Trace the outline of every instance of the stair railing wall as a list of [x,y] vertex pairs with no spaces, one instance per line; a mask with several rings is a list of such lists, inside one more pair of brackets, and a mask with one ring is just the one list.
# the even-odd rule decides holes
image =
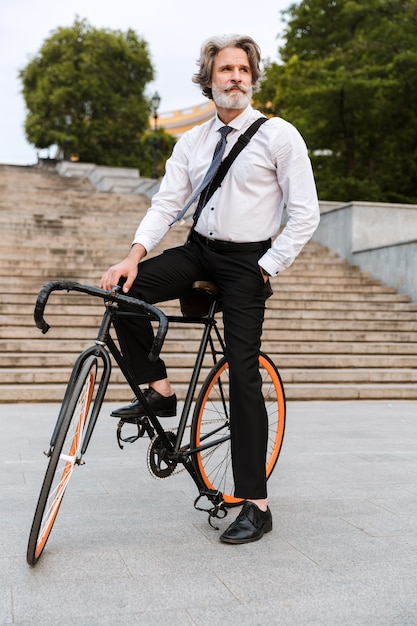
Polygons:
[[313,238],[352,263],[359,266],[362,271],[368,272],[388,285],[396,288],[399,293],[407,294],[417,303],[417,205],[354,202],[341,204],[322,202],[321,207],[321,222]]

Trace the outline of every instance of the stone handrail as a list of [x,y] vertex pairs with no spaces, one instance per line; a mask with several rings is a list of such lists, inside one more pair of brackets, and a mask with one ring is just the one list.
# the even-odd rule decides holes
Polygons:
[[359,202],[352,202],[344,204],[321,202],[321,222],[313,238],[352,263],[357,265],[364,271],[368,272],[388,285],[393,286],[401,293],[410,295],[413,301],[417,301],[417,205]]

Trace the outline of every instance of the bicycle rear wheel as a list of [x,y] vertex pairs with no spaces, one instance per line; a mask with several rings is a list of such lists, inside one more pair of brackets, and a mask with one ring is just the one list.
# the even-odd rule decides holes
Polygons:
[[[225,503],[230,506],[239,504],[243,500],[233,496],[234,484],[231,462],[230,439],[229,383],[228,362],[224,356],[212,369],[204,383],[197,400],[191,426],[191,449],[209,445],[211,446],[194,454],[194,465],[206,488],[222,492]],[[259,364],[262,381],[262,390],[268,417],[268,437],[266,467],[266,474],[269,478],[277,462],[283,440],[285,425],[285,397],[283,385],[278,371],[271,359],[264,353],[259,354]]]
[[85,432],[85,428],[93,395],[97,372],[97,359],[93,356],[89,356],[84,363],[77,376],[71,389],[67,391],[64,402],[66,403],[62,420],[50,458],[35,512],[28,543],[27,554],[27,561],[29,565],[35,565],[42,553],[49,537],[56,518],[64,495],[75,466],[81,462],[81,450]]

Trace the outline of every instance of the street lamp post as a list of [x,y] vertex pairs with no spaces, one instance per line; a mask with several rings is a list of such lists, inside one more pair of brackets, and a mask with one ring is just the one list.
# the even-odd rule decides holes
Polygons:
[[161,98],[157,92],[155,92],[151,99],[151,104],[153,113],[154,127],[153,153],[153,163],[152,178],[157,180],[158,176],[157,166],[158,162],[158,157],[159,139],[157,135],[158,127],[158,110],[161,102]]
[[70,160],[71,148],[71,133],[72,117],[69,113],[64,116],[66,131],[66,135],[64,140],[63,153],[63,160]]

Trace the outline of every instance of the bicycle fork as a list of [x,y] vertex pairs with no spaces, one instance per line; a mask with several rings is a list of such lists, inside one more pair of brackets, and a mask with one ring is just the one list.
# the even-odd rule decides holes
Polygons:
[[76,462],[80,464],[81,460],[87,449],[102,405],[109,381],[111,372],[111,363],[109,355],[105,348],[105,337],[110,327],[112,314],[111,310],[107,309],[103,318],[95,344],[84,350],[78,357],[73,367],[58,417],[51,438],[49,451],[45,452],[46,456],[50,456],[55,445],[58,434],[67,411],[72,393],[83,366],[87,359],[91,356],[101,359],[102,365],[102,371],[96,395],[91,413],[83,440],[81,450],[77,450],[77,458]]

